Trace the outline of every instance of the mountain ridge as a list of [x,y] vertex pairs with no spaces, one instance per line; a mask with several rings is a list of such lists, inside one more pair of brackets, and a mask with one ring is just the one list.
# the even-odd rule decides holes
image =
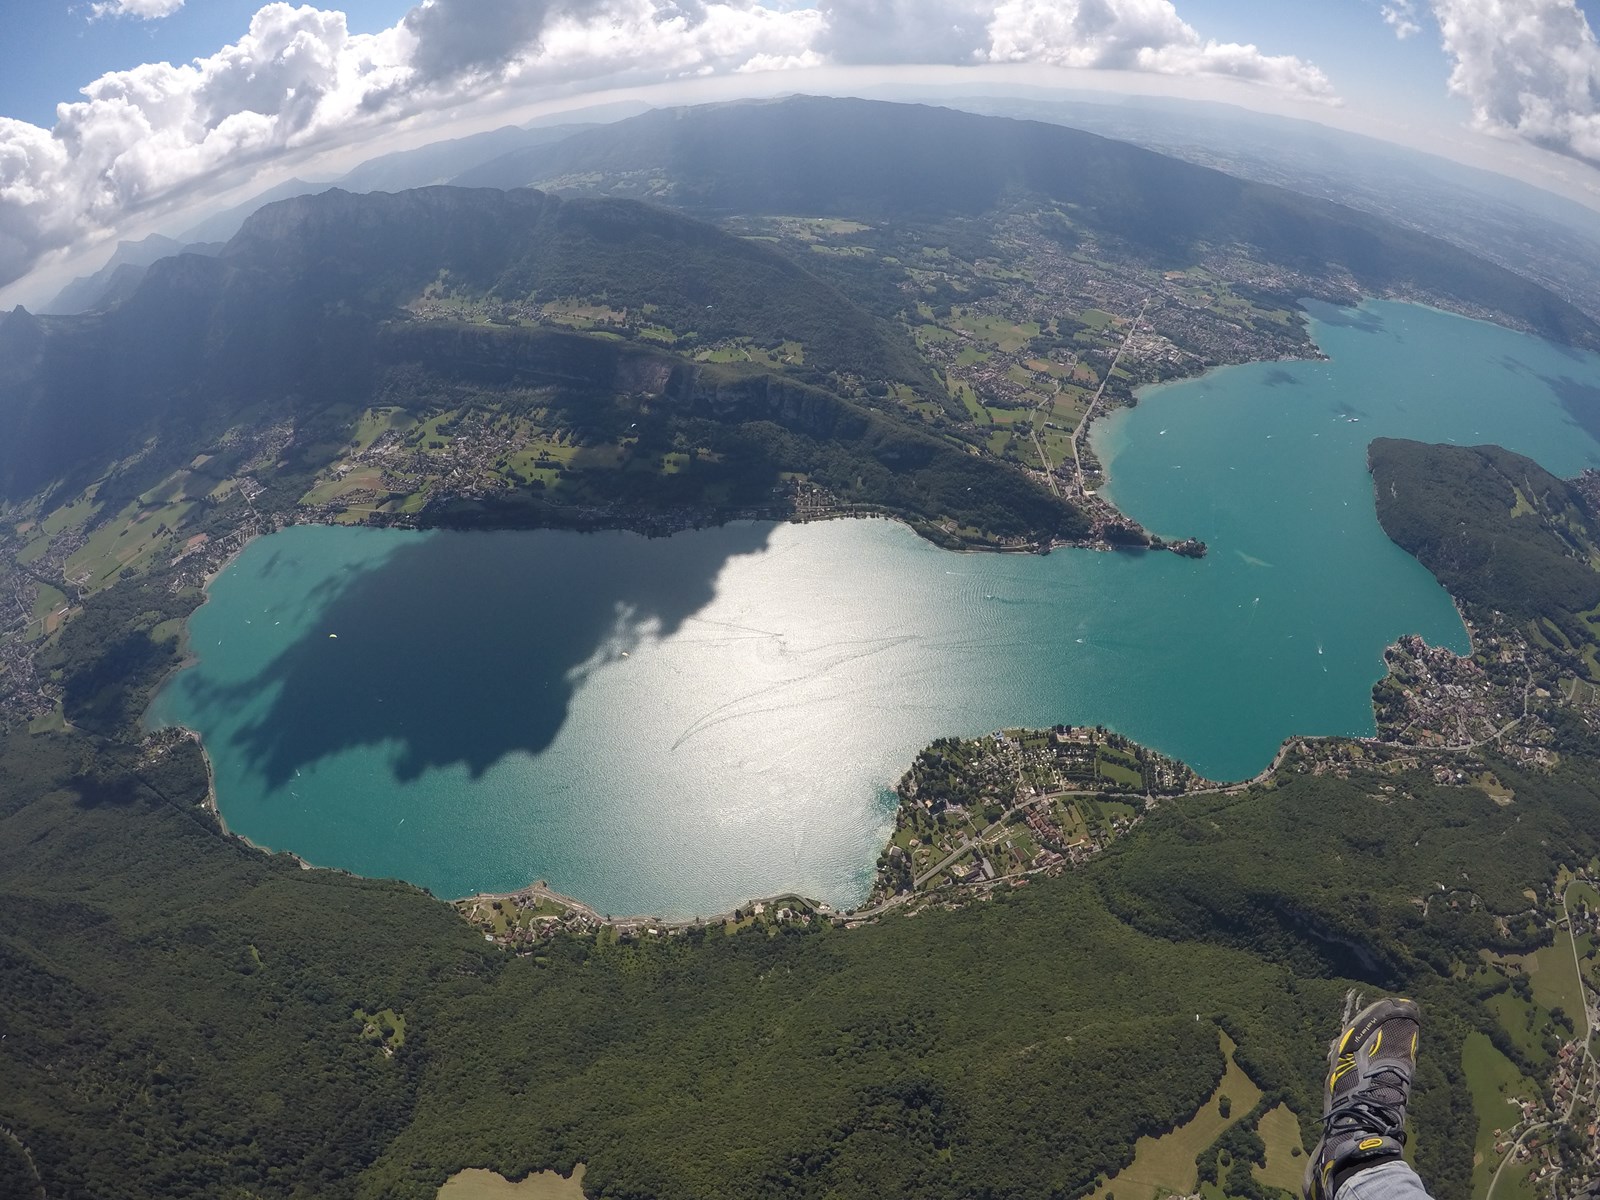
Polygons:
[[1357,288],[1394,296],[1416,289],[1452,298],[1571,344],[1600,348],[1600,325],[1547,289],[1444,242],[1355,209],[1276,186],[1254,183],[1098,135],[1045,122],[992,117],[934,106],[800,96],[778,100],[663,109],[575,135],[535,155],[539,166],[525,182],[570,191],[639,196],[714,217],[736,212],[795,213],[874,219],[888,213],[976,215],[997,210],[1010,194],[1033,193],[1068,205],[1088,229],[1121,240],[1179,269],[1200,254],[1247,246],[1264,256],[1264,262],[1315,272],[1344,270]]
[[[760,435],[740,443],[752,461],[707,459],[706,477],[728,476],[738,508],[767,501],[786,473],[825,477],[854,502],[885,505],[926,527],[953,501],[962,511],[974,505],[943,485],[955,479],[1021,506],[999,522],[1009,535],[1046,540],[1082,530],[1075,507],[993,459],[970,464],[960,439],[916,426],[860,387],[901,388],[950,404],[942,385],[906,336],[782,254],[683,215],[628,200],[435,187],[394,194],[330,191],[278,201],[257,211],[218,256],[183,254],[153,263],[129,300],[103,314],[23,320],[10,335],[37,346],[37,370],[0,382],[0,415],[19,435],[0,450],[0,481],[14,497],[30,493],[77,467],[88,482],[135,439],[157,439],[140,479],[188,461],[237,417],[291,420],[324,456],[350,437],[320,414],[365,403],[535,404],[529,389],[557,389],[556,402],[539,401],[581,436],[607,435],[664,457],[747,429]],[[461,322],[465,305],[473,328],[499,330],[496,338],[463,343],[522,364],[479,399],[466,384],[473,372],[429,358],[446,342],[415,334]],[[663,362],[654,379],[688,371],[675,394],[616,396],[606,374],[582,376],[607,360],[573,349],[586,340],[602,350],[620,336]],[[686,361],[681,344],[717,344],[719,339],[804,347],[772,365]],[[608,328],[555,335],[524,324],[558,301],[612,314]],[[589,476],[605,495],[638,490],[627,472]],[[535,488],[518,518],[543,522],[553,515]],[[848,418],[839,439],[813,416],[829,406]],[[682,483],[662,480],[662,497],[683,494]],[[665,326],[642,339],[633,325]]]

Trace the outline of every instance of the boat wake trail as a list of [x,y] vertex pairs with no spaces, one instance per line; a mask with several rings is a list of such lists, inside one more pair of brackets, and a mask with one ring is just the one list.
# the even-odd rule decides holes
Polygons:
[[799,702],[772,702],[787,692],[824,679],[843,668],[887,652],[907,643],[920,640],[914,633],[890,637],[838,643],[796,657],[803,670],[795,676],[759,687],[716,706],[695,720],[679,735],[670,748],[673,752],[695,736],[724,723],[790,707]]

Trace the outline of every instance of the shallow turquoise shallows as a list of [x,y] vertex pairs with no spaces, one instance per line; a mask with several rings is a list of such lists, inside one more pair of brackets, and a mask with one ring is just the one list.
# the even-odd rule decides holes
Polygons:
[[1096,438],[1118,503],[1158,533],[1206,539],[1208,558],[1061,551],[1046,557],[948,554],[887,521],[732,526],[652,540],[625,533],[416,533],[300,527],[255,542],[216,582],[189,629],[197,664],[164,689],[151,716],[198,729],[215,763],[220,809],[231,828],[259,844],[366,875],[403,877],[445,896],[514,889],[538,878],[609,913],[710,914],[752,897],[793,889],[844,906],[861,900],[893,815],[889,787],[930,739],[1015,725],[1103,723],[1225,780],[1251,776],[1288,734],[1367,734],[1383,646],[1409,631],[1464,652],[1468,641],[1446,593],[1376,525],[1364,449],[1375,435],[1504,444],[1565,475],[1600,461],[1600,362],[1515,333],[1414,306],[1373,302],[1356,311],[1316,307],[1313,333],[1332,361],[1249,365],[1148,391],[1138,407],[1104,421]]

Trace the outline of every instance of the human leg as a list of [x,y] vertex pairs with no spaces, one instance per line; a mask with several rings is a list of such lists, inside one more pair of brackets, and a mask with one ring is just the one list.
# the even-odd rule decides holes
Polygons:
[[1418,1174],[1402,1159],[1395,1159],[1366,1167],[1351,1174],[1338,1191],[1338,1200],[1432,1200]]
[[1354,993],[1347,999],[1345,1024],[1330,1046],[1328,1083],[1324,1092],[1324,1134],[1308,1164],[1303,1187],[1304,1200],[1419,1200],[1428,1195],[1420,1180],[1401,1157],[1406,1139],[1404,1125],[1420,1030],[1420,1012],[1412,1000],[1383,998],[1354,1014]]

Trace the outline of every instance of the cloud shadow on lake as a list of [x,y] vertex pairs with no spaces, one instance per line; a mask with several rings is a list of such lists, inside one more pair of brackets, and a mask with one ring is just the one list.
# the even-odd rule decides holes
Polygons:
[[1326,325],[1345,328],[1353,328],[1366,333],[1381,333],[1388,329],[1382,317],[1369,309],[1340,307],[1326,302],[1308,299],[1301,302],[1302,308],[1314,319]]
[[714,598],[719,573],[731,558],[765,551],[772,525],[743,523],[664,540],[618,534],[514,533],[435,533],[409,541],[374,564],[339,575],[336,586],[320,595],[306,632],[250,680],[213,684],[196,675],[181,681],[197,703],[236,713],[250,709],[275,689],[271,703],[232,734],[233,747],[276,790],[313,762],[358,747],[395,744],[394,776],[404,783],[431,769],[462,765],[478,777],[509,753],[542,753],[558,735],[589,669],[629,651],[645,637],[670,635]]
[[1541,376],[1540,380],[1551,389],[1571,419],[1581,428],[1593,437],[1600,439],[1600,387],[1568,376]]

